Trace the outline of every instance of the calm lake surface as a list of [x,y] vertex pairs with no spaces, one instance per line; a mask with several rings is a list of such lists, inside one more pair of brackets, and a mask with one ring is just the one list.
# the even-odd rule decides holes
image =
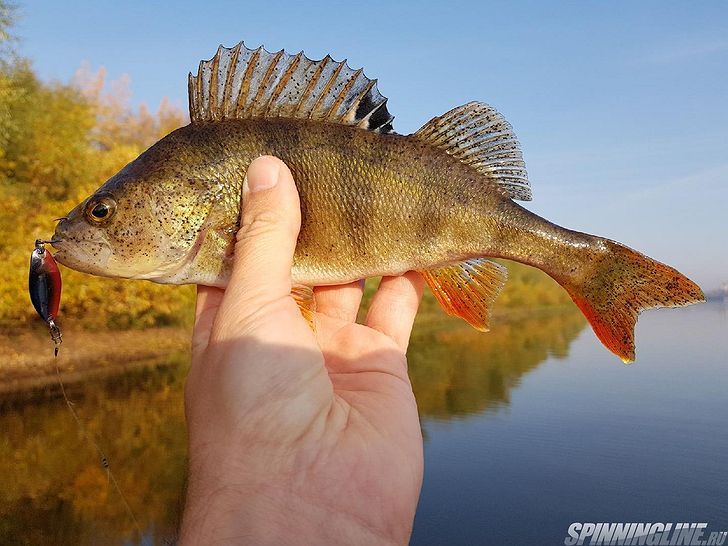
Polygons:
[[[419,320],[411,347],[410,368],[425,433],[425,480],[412,538],[412,544],[562,544],[570,522],[707,522],[709,530],[728,530],[728,307],[715,303],[684,309],[646,312],[637,326],[638,363],[627,367],[602,348],[577,311],[566,311],[499,323],[490,334],[481,334],[453,319]],[[0,544],[133,544],[134,528],[95,453],[81,435],[63,401],[43,398],[23,403],[4,400],[0,406]],[[68,390],[79,414],[108,456],[120,486],[145,532],[143,544],[163,544],[174,535],[181,509],[186,461],[182,394],[187,363],[184,359],[122,376],[73,386]]]

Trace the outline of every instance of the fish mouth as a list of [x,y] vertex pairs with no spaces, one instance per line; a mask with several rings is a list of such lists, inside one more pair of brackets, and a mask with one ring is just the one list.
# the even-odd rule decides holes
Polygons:
[[[94,274],[103,274],[103,269],[106,264],[111,253],[109,245],[104,241],[90,239],[60,238],[54,237],[46,243],[50,243],[55,250],[54,258],[62,264],[73,269]],[[100,247],[102,250],[92,253],[88,247]]]
[[51,240],[46,240],[38,239],[35,241],[35,245],[38,246],[49,244],[55,248],[55,245],[62,242],[63,240],[64,239],[54,238],[49,239]]
[[102,246],[109,246],[105,241],[92,239],[59,238],[53,238],[47,241],[43,241],[39,240],[38,242],[45,244],[51,244],[57,251],[61,251],[68,250],[62,243],[71,243],[81,245],[80,248],[87,244]]

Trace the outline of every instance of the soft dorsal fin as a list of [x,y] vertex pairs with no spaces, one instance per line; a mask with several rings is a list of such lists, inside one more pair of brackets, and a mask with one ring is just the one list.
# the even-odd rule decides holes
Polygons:
[[364,76],[362,69],[352,70],[345,61],[335,62],[329,55],[318,61],[313,61],[301,53],[291,55],[282,51],[271,53],[262,48],[248,49],[242,42],[232,48],[219,47],[215,56],[208,61],[201,61],[197,75],[189,74],[189,95],[190,117],[192,122],[269,117],[280,117],[319,120],[355,126],[384,133],[392,131],[392,116],[386,108],[387,99],[378,92],[376,80],[371,80]]
[[415,136],[439,147],[480,172],[496,180],[508,193],[514,199],[529,201],[532,197],[525,166],[519,144],[511,126],[500,113],[488,105],[480,102],[470,102],[432,119],[416,132]]

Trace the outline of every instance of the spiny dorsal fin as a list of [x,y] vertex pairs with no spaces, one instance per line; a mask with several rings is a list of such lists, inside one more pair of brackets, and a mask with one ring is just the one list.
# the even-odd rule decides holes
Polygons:
[[453,264],[436,269],[420,271],[435,297],[448,314],[459,317],[465,320],[475,328],[481,331],[488,331],[491,314],[491,307],[504,285],[507,278],[507,270],[504,266],[482,258],[479,258]]
[[480,172],[496,180],[508,193],[514,199],[528,201],[532,196],[520,147],[512,128],[502,115],[488,105],[480,102],[470,102],[432,119],[416,132],[415,136],[439,147]]
[[291,55],[282,51],[271,53],[262,48],[248,49],[242,42],[232,48],[220,47],[212,59],[200,63],[197,75],[189,74],[189,101],[191,122],[253,118],[280,117],[318,120],[355,126],[384,133],[392,131],[392,116],[386,108],[387,99],[378,92],[376,80],[371,80],[364,76],[362,69],[352,70],[345,61],[335,62],[329,55],[318,61],[313,61],[301,53]]

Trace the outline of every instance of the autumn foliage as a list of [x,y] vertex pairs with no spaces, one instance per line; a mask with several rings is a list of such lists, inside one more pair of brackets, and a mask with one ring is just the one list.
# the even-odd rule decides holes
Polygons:
[[[135,109],[131,107],[129,78],[109,83],[103,68],[94,71],[87,65],[82,66],[70,83],[45,83],[35,75],[29,62],[21,59],[4,59],[0,67],[0,230],[0,254],[4,263],[0,273],[0,328],[21,327],[36,319],[27,294],[28,259],[36,238],[50,238],[55,224],[54,219],[64,214],[155,141],[186,122],[186,113],[165,101],[153,112],[143,105]],[[96,278],[63,268],[64,288],[61,307],[61,323],[94,328],[123,328],[188,323],[193,293],[191,287],[169,287],[145,283]]]

